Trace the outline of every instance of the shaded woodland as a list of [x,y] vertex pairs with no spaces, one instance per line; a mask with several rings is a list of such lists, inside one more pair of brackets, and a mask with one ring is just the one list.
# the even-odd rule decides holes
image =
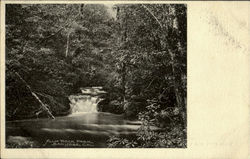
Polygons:
[[[187,28],[186,5],[180,4],[117,4],[109,6],[101,4],[6,4],[6,120],[14,120],[63,116],[70,113],[70,106],[69,95],[79,92],[81,87],[102,86],[107,93],[104,100],[98,103],[98,111],[119,114],[123,114],[125,118],[133,120],[140,120],[142,124],[137,137],[132,139],[114,136],[109,139],[109,147],[186,147],[187,103]],[[158,132],[150,129],[149,125],[155,125],[163,130]]]

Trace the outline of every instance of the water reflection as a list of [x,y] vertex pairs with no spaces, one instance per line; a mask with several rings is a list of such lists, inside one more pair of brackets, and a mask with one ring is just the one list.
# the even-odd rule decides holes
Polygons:
[[[110,136],[115,135],[131,135],[136,134],[139,127],[141,123],[133,123],[124,119],[122,115],[117,115],[109,113],[105,113],[97,112],[97,103],[102,99],[98,97],[99,92],[103,93],[99,87],[85,89],[84,93],[78,95],[74,95],[70,96],[72,114],[68,115],[69,116],[58,117],[54,120],[48,119],[32,119],[28,120],[7,122],[6,127],[6,134],[8,134],[7,141],[12,140],[17,138],[14,137],[21,136],[27,138],[31,138],[35,140],[46,147],[54,147],[47,141],[62,140],[83,140],[90,141],[93,143],[92,147],[106,147],[106,141]],[[79,147],[85,147],[83,144]],[[67,145],[63,147],[71,147]],[[92,92],[93,94],[89,93]]]

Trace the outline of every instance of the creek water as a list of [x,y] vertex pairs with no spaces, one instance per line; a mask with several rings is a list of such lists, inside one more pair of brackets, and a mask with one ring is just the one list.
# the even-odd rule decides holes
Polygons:
[[105,93],[101,87],[92,87],[88,88],[81,88],[82,93],[75,95],[71,95],[69,98],[71,102],[71,114],[66,116],[58,117],[54,120],[45,118],[24,120],[6,122],[6,142],[11,144],[13,148],[17,145],[23,145],[23,147],[38,147],[50,148],[57,147],[55,148],[66,147],[70,148],[73,147],[107,147],[107,139],[111,136],[134,136],[140,126],[140,122],[125,120],[122,115],[117,115],[109,113],[99,112],[97,110],[97,103],[104,99],[99,96]]

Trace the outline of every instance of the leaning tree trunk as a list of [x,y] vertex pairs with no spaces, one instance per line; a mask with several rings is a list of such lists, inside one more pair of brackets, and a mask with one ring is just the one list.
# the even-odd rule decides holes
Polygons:
[[15,73],[25,85],[31,93],[34,98],[41,104],[41,109],[47,113],[50,118],[55,119],[55,117],[54,117],[49,109],[46,104],[44,104],[36,94],[36,93],[33,92],[31,88],[23,78],[16,72]]

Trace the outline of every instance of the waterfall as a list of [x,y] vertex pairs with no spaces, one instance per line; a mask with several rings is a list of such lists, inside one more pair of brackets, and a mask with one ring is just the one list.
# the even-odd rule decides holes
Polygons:
[[73,114],[87,112],[97,112],[97,103],[104,99],[100,98],[100,95],[106,93],[106,92],[102,90],[102,87],[87,87],[85,88],[80,88],[81,92],[81,94],[75,95],[71,95],[69,98],[69,100],[72,102],[70,103],[71,109],[71,113]]

